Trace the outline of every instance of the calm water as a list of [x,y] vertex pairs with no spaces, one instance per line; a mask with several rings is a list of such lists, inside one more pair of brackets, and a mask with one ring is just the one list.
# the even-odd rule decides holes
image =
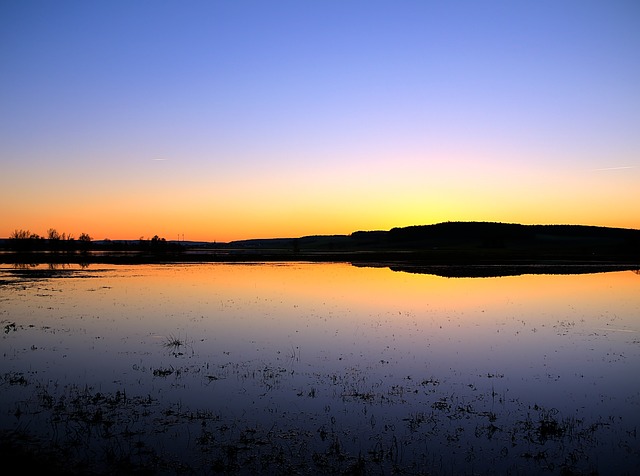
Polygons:
[[202,474],[221,472],[338,472],[359,469],[375,475],[401,471],[421,473],[581,474],[635,474],[640,465],[640,276],[632,271],[576,275],[530,275],[495,278],[447,278],[338,264],[213,264],[67,267],[49,272],[48,266],[0,269],[0,317],[2,328],[0,371],[0,429],[26,432],[48,442],[73,447],[80,459],[92,455],[97,462],[114,455],[144,462],[154,454],[166,459],[168,475],[181,463]]

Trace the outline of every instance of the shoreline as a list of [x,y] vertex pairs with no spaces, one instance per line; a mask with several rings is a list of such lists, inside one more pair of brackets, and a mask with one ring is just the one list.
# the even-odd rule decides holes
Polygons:
[[240,264],[285,262],[330,263],[347,263],[357,267],[389,268],[393,271],[420,274],[431,274],[446,277],[477,277],[510,276],[526,274],[580,274],[619,271],[632,271],[640,274],[640,260],[629,257],[618,257],[612,256],[594,257],[558,255],[526,256],[521,253],[510,257],[508,253],[438,252],[395,251],[295,252],[275,250],[260,251],[254,250],[185,251],[177,253],[148,253],[136,251],[63,252],[47,251],[36,251],[24,252],[0,251],[0,265],[10,265],[27,270],[38,265],[48,265],[52,267],[76,264],[84,267],[94,264],[124,265],[232,263]]

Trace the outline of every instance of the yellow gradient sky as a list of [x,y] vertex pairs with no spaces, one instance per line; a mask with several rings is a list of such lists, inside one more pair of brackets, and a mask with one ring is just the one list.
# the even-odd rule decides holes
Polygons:
[[209,241],[330,234],[460,220],[552,224],[557,223],[640,228],[640,3],[633,1],[383,1],[261,2],[41,1],[1,2],[0,8],[0,238],[22,228],[43,236],[50,227],[75,236],[86,232],[96,239],[134,239],[158,235],[166,238]]

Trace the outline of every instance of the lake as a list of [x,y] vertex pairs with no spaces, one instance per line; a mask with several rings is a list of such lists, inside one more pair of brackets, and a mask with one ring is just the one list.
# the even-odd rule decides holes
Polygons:
[[3,266],[0,270],[0,318],[2,329],[0,372],[0,429],[5,438],[62,454],[70,467],[104,472],[144,467],[152,474],[636,474],[640,464],[640,274],[632,271],[558,275],[542,274],[481,278],[453,278],[337,263],[191,264],[56,266]]

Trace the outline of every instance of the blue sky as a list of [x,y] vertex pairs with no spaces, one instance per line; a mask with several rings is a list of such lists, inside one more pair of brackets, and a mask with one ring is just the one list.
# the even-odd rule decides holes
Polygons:
[[[181,2],[163,1],[26,1],[4,1],[0,6],[0,163],[3,169],[0,197],[9,207],[0,236],[22,227],[75,226],[99,228],[96,232],[138,234],[174,233],[171,222],[202,238],[343,232],[455,219],[537,222],[568,222],[639,227],[639,215],[629,204],[638,197],[629,178],[639,179],[640,116],[640,3],[633,1],[236,1]],[[626,204],[628,212],[612,220],[605,216],[606,210]],[[601,191],[602,211],[588,201],[595,186]],[[552,188],[561,186],[580,199],[562,206],[564,194]],[[128,229],[116,224],[123,203],[133,204],[125,214]],[[554,200],[541,200],[539,209],[531,195],[551,191]],[[472,187],[474,207],[465,208],[462,193]],[[282,215],[283,203],[302,203],[297,211]],[[522,196],[515,196],[512,181],[523,181]],[[168,192],[179,202],[173,211],[165,196]],[[188,220],[177,217],[178,209],[191,210]],[[204,224],[208,216],[219,225],[216,231]],[[243,216],[257,227],[239,226]],[[287,199],[281,191],[289,187],[296,192]],[[104,217],[105,226],[95,219],[96,211]],[[85,198],[85,205],[74,204],[78,195]],[[20,189],[30,200],[15,198]]]

